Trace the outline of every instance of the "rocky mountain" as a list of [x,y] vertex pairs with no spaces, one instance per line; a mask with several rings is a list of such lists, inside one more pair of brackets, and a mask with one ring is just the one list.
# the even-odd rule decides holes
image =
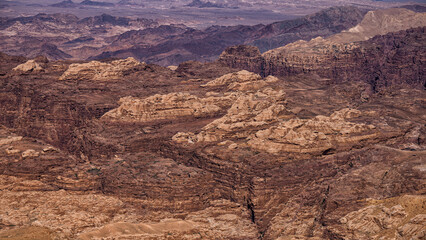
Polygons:
[[[256,46],[263,52],[300,40],[310,40],[317,37],[326,38],[330,36],[352,28],[361,23],[367,11],[352,7],[333,7],[308,16],[292,20],[278,22],[267,25],[243,26],[212,26],[203,30],[190,28],[183,25],[167,25],[161,26],[153,20],[139,18],[135,19],[113,16],[105,14],[98,16],[79,19],[75,15],[65,14],[41,14],[31,17],[4,19],[0,27],[0,40],[5,43],[0,50],[10,54],[27,56],[28,49],[38,48],[45,43],[53,44],[73,59],[78,60],[87,59],[120,58],[133,57],[141,61],[163,65],[177,65],[187,60],[210,61],[216,59],[228,46],[244,44]],[[384,28],[384,24],[377,26],[370,25],[369,36],[361,36],[357,33],[348,33],[337,35],[346,38],[353,36],[360,36],[350,41],[362,40],[366,37],[382,34],[392,29],[386,29],[381,32],[374,32],[374,28],[380,29]],[[401,19],[407,16],[406,23],[410,22],[411,17],[409,9],[403,12],[392,10]],[[365,23],[361,27],[366,26],[375,19],[365,19]],[[384,16],[392,15],[390,10]],[[422,26],[416,22],[413,26]],[[382,11],[377,12],[379,18]],[[396,29],[406,28],[402,26]],[[387,21],[382,19],[377,21]]]
[[87,0],[82,1],[78,3],[76,3],[71,0],[64,0],[64,1],[56,3],[50,5],[48,5],[52,7],[63,8],[74,8],[87,6],[96,7],[111,7],[115,6],[115,4],[110,2],[95,1]]
[[139,6],[144,7],[143,1],[139,0],[140,1],[136,0],[120,0],[117,4],[117,5],[121,6],[125,5],[123,6]]
[[[107,46],[105,50],[98,49],[104,53],[89,59],[99,59],[111,57],[134,57],[140,60],[165,66],[170,65],[176,65],[187,60],[210,61],[217,58],[224,49],[231,45],[241,44],[245,43],[260,46],[262,50],[268,50],[297,40],[304,39],[309,40],[314,37],[321,36],[328,36],[354,26],[360,22],[366,12],[353,7],[335,7],[298,19],[279,22],[268,25],[244,26],[232,26],[228,27],[220,26],[213,26],[203,30],[188,29],[187,32],[167,35],[163,40],[159,40],[157,44],[135,44],[135,42],[142,42],[146,37],[145,30],[136,35],[135,32],[131,34],[126,33],[119,37],[122,45],[121,49],[113,51]],[[135,41],[137,35],[141,36],[141,40]],[[132,38],[125,42],[126,37]]]
[[107,7],[113,7],[115,4],[109,2],[93,1],[89,0],[85,0],[80,3],[82,5],[96,6]]
[[419,12],[426,12],[426,6],[424,5],[418,5],[412,4],[414,5],[405,5],[401,6],[401,8],[405,8],[412,11]]
[[64,8],[73,8],[78,7],[78,4],[73,2],[72,0],[64,0],[64,1],[57,3],[49,5],[53,7]]
[[[40,14],[30,17],[9,18],[4,20],[0,27],[0,40],[3,44],[0,47],[1,50],[10,54],[34,57],[34,55],[29,53],[36,51],[44,51],[42,47],[44,44],[55,45],[61,51],[66,54],[56,56],[66,58],[75,58],[75,49],[86,48],[91,48],[96,49],[108,43],[108,38],[125,32],[130,30],[151,28],[159,25],[158,23],[152,20],[140,18],[133,19],[121,17],[117,17],[105,14],[98,16],[80,19],[74,15],[70,14]],[[81,55],[85,58],[89,57],[91,51],[85,51],[89,56]],[[100,54],[96,51],[94,54]],[[93,40],[87,41],[89,39]]]
[[298,40],[309,40],[319,36],[326,37],[337,33],[355,26],[360,23],[367,11],[359,9],[355,7],[333,7],[314,14],[298,19],[288,21],[278,22],[268,25],[261,29],[254,39],[249,40],[244,43],[255,46],[259,48],[263,52],[285,45]]
[[204,2],[200,0],[195,0],[190,3],[184,6],[190,7],[205,8],[224,8],[225,6],[221,4],[215,4],[208,1],[206,2]]
[[[180,25],[161,26],[155,21],[141,18],[135,19],[123,17],[117,17],[106,14],[80,19],[70,14],[40,14],[30,17],[4,19],[0,27],[0,41],[5,42],[0,50],[10,54],[19,55],[25,55],[29,48],[36,48],[45,43],[53,44],[76,60],[115,57],[121,58],[132,57],[142,61],[164,65],[176,65],[187,60],[210,61],[215,60],[226,47],[239,44],[250,44],[258,46],[264,51],[301,39],[306,40],[319,36],[326,37],[354,26],[360,22],[366,12],[353,7],[335,7],[299,19],[283,21],[267,25],[243,26],[212,26],[203,30],[195,29]],[[85,39],[94,39],[89,41],[80,41]]]
[[73,57],[72,56],[60,50],[56,45],[47,43],[43,43],[40,47],[29,49],[27,50],[29,51],[25,53],[25,56],[31,57],[33,58],[39,56],[44,56],[52,60],[60,60],[65,59]]
[[[85,62],[51,61],[41,57],[31,59],[0,54],[0,204],[5,207],[0,208],[0,238],[73,239],[311,239],[420,239],[424,237],[426,190],[424,173],[426,154],[425,89],[418,86],[418,80],[424,81],[424,27],[374,37],[366,41],[356,42],[359,51],[346,61],[336,61],[331,64],[336,71],[348,73],[346,82],[323,78],[320,71],[301,71],[297,74],[268,76],[233,68],[222,57],[237,56],[239,63],[265,58],[256,47],[241,46],[228,49],[219,60],[212,63],[186,62],[173,69],[140,62],[133,58]],[[383,75],[371,75],[382,91],[372,91],[370,81],[359,81],[364,75],[351,69],[364,69],[366,76],[374,70]],[[320,69],[325,67],[319,62],[310,66]],[[362,63],[357,57],[369,60]]]
[[[389,9],[370,12],[366,15],[360,24],[348,30],[324,39],[319,37],[309,41],[298,41],[280,48],[271,50],[261,55],[258,49],[252,47],[238,46],[227,49],[221,56],[220,61],[228,65],[257,72],[266,76],[270,74],[284,76],[310,72],[318,74],[322,77],[331,79],[335,81],[344,81],[356,79],[371,83],[373,90],[396,83],[403,83],[415,85],[420,88],[424,86],[424,71],[417,66],[422,65],[424,50],[424,26],[426,26],[426,15],[422,13],[417,13],[404,9]],[[405,69],[413,75],[404,80]],[[404,30],[412,27],[420,27],[414,29]],[[399,62],[406,62],[403,67]],[[392,33],[399,30],[403,31],[396,33]]]
[[[159,26],[156,21],[105,15],[83,18],[68,14],[40,14],[30,17],[0,18],[0,49],[24,57],[0,53],[0,227],[0,239],[234,239],[238,240],[301,239],[361,239],[384,240],[424,239],[426,235],[426,140],[425,13],[404,8],[379,10],[366,12],[352,7],[338,7],[294,20],[254,26],[212,26],[206,29],[195,29],[179,24]],[[183,62],[177,66],[164,67],[151,62],[167,65]],[[233,1],[212,1],[216,4],[229,4]],[[277,44],[285,45],[264,52]],[[187,61],[196,59],[212,62]]]

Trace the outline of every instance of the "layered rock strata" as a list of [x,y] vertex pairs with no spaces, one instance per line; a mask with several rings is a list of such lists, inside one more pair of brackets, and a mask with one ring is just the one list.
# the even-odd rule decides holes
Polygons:
[[187,116],[200,117],[204,117],[215,114],[222,110],[223,106],[227,106],[234,97],[230,95],[223,97],[199,98],[188,93],[173,93],[165,95],[156,95],[143,99],[128,97],[121,98],[119,102],[120,106],[116,109],[114,109],[104,114],[102,118],[105,119],[129,121],[139,121],[141,122],[177,118]]
[[[224,93],[212,92],[207,92],[205,97],[199,97],[184,92],[172,93],[164,95],[159,94],[143,99],[128,97],[121,98],[119,102],[120,106],[104,114],[103,119],[144,122],[165,119],[173,119],[186,116],[197,117],[204,117],[213,116],[230,107],[234,101],[244,94],[241,92],[254,91],[264,87],[271,83],[278,81],[278,79],[272,76],[262,79],[259,75],[244,70],[242,71],[227,74],[213,80],[201,86],[205,88],[224,87],[230,91]],[[237,100],[242,103],[245,100]]]
[[[352,123],[346,120],[362,115],[360,111],[346,108],[335,112],[328,117],[324,116],[317,116],[311,119],[304,119],[294,118],[286,108],[286,101],[284,91],[278,88],[274,89],[266,86],[279,80],[271,75],[263,80],[259,75],[244,71],[227,74],[201,86],[208,87],[226,86],[228,90],[234,90],[238,85],[239,94],[224,116],[208,124],[198,134],[179,132],[174,136],[172,140],[183,143],[212,142],[224,141],[222,145],[229,145],[229,149],[239,146],[232,142],[233,139],[246,139],[246,144],[252,148],[276,154],[282,152],[311,153],[322,153],[327,150],[336,149],[345,145],[348,148],[361,142],[378,137],[378,133],[373,125],[369,125]],[[251,86],[250,91],[243,86]]]
[[145,63],[141,63],[135,59],[131,57],[123,60],[117,60],[107,63],[96,61],[92,61],[88,63],[76,64],[71,64],[68,68],[62,75],[58,80],[97,80],[101,81],[112,80],[116,80],[122,78],[127,72],[139,67],[143,67]]
[[[307,73],[314,73],[326,78],[332,79],[339,82],[350,80],[360,80],[370,83],[374,90],[390,85],[413,84],[421,88],[425,83],[422,77],[424,73],[422,69],[424,56],[424,34],[426,23],[426,13],[418,13],[405,9],[388,9],[368,12],[362,22],[356,26],[352,28],[326,38],[318,37],[308,41],[300,40],[282,47],[271,50],[261,55],[254,47],[237,46],[226,49],[220,57],[218,61],[241,69],[245,69],[265,75],[286,76]],[[405,61],[404,65],[398,64]]]
[[[45,239],[111,238],[118,239],[297,239],[421,239],[424,223],[424,199],[426,184],[424,175],[426,154],[424,106],[425,91],[408,85],[376,94],[368,90],[365,83],[349,81],[341,84],[313,75],[259,78],[256,74],[229,69],[216,63],[190,63],[175,71],[157,66],[150,65],[123,75],[119,81],[57,81],[68,66],[68,62],[51,62],[45,65],[45,71],[32,74],[9,74],[12,68],[28,59],[0,60],[0,68],[7,73],[0,76],[0,122],[8,128],[0,128],[0,203],[4,207],[0,209],[0,238],[22,239],[29,236]],[[129,99],[120,112],[119,98]],[[213,112],[204,110],[214,104]],[[270,144],[259,147],[264,141]]]
[[[352,123],[347,121],[349,115],[358,115],[362,113],[352,109],[344,109],[334,113],[330,117],[322,116],[316,116],[315,118],[307,120],[303,119],[292,119],[288,121],[282,122],[276,126],[256,132],[248,141],[248,145],[256,149],[272,153],[286,152],[305,153],[322,153],[344,147],[349,148],[369,139],[374,139],[379,135],[378,132],[374,131],[375,127],[371,125],[360,124]],[[340,115],[346,115],[344,118]]]
[[28,61],[13,68],[14,71],[18,71],[26,73],[31,72],[38,72],[43,70],[43,67],[38,63],[34,60],[28,60]]
[[178,133],[172,138],[176,141],[181,142],[210,142],[230,140],[235,137],[240,138],[248,137],[253,128],[258,128],[279,120],[279,116],[285,115],[285,104],[284,93],[281,91],[276,91],[271,88],[266,88],[253,93],[241,94],[234,102],[227,112],[227,114],[203,127],[201,132],[196,135],[189,133]]

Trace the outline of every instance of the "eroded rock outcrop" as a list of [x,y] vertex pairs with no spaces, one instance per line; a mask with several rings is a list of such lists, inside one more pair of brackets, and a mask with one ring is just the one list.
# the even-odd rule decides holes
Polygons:
[[119,103],[122,105],[116,109],[114,109],[104,114],[103,119],[131,121],[150,121],[164,119],[170,119],[187,116],[202,117],[214,114],[220,111],[224,105],[228,105],[228,102],[233,96],[218,97],[202,98],[186,93],[172,93],[165,95],[155,95],[144,99],[140,99],[129,97],[121,98]]
[[232,84],[236,83],[251,82],[261,80],[261,76],[257,74],[244,70],[238,72],[227,74],[214,80],[209,82],[203,86],[207,87],[220,86]]
[[[230,91],[224,93],[214,92],[207,92],[205,97],[200,97],[183,92],[173,93],[162,95],[158,94],[144,99],[140,99],[132,97],[127,97],[121,98],[119,102],[120,106],[104,114],[103,119],[131,121],[137,121],[142,122],[166,119],[173,119],[186,116],[199,117],[203,117],[212,116],[220,112],[225,110],[231,106],[236,99],[243,98],[237,101],[243,104],[245,100],[249,100],[244,98],[245,92],[255,91],[266,86],[271,83],[278,82],[277,78],[272,76],[262,79],[259,75],[244,70],[237,72],[231,73],[215,79],[201,86],[206,88],[225,87]],[[267,91],[263,93],[258,93],[265,98],[268,93],[278,94],[273,91],[269,92]]]
[[19,71],[24,73],[35,72],[39,72],[43,70],[43,68],[39,63],[34,60],[28,60],[28,61],[24,63],[17,66],[18,67],[13,68],[14,71]]
[[211,87],[226,86],[228,90],[241,91],[251,91],[260,89],[266,87],[270,83],[276,82],[279,80],[273,76],[269,76],[263,80],[260,75],[244,70],[241,71],[227,74],[214,80],[209,82],[206,84],[202,85],[202,87]]
[[224,63],[229,66],[235,68],[240,68],[248,70],[248,71],[257,72],[265,65],[264,59],[261,54],[261,53],[257,47],[245,45],[240,45],[236,46],[232,46],[225,49],[219,57],[218,61]]
[[[414,85],[420,89],[425,85],[423,68],[424,50],[424,34],[426,23],[426,13],[418,13],[405,9],[398,8],[373,11],[367,13],[362,22],[354,27],[326,38],[318,37],[308,41],[300,40],[272,50],[248,59],[246,55],[256,55],[252,47],[231,47],[224,51],[218,61],[243,69],[247,69],[265,76],[270,74],[278,76],[288,76],[306,73],[313,73],[325,78],[329,78],[337,82],[358,80],[370,83],[374,91],[394,85]],[[402,68],[401,62],[405,63]]]
[[425,226],[426,222],[426,213],[424,207],[426,203],[426,196],[419,196],[408,195],[400,197],[381,200],[369,200],[370,205],[356,211],[350,213],[338,220],[342,223],[341,234],[353,239],[391,239],[400,240],[409,238],[412,239],[423,239],[426,235],[426,230]]
[[[408,87],[378,94],[366,93],[367,85],[352,81],[339,84],[317,76],[308,75],[279,78],[254,79],[246,82],[236,79],[225,84],[201,87],[200,84],[231,71],[222,71],[213,64],[186,65],[187,74],[152,65],[153,71],[141,71],[134,75],[123,76],[123,80],[109,82],[82,80],[77,83],[58,81],[59,74],[68,66],[66,62],[48,63],[44,73],[23,75],[6,73],[0,77],[0,121],[11,130],[0,131],[0,204],[5,207],[0,208],[0,238],[20,239],[30,235],[39,239],[76,239],[86,233],[98,238],[131,239],[323,239],[392,239],[395,235],[401,239],[421,238],[424,227],[424,203],[408,205],[417,201],[413,197],[406,201],[391,200],[406,195],[424,196],[426,187],[424,179],[426,152],[424,106],[425,90]],[[98,121],[101,116],[117,105],[116,99],[130,95],[129,104],[108,121]],[[248,144],[255,139],[283,146],[275,155],[272,146],[252,147]],[[9,71],[19,62],[6,64],[0,60],[0,68]],[[221,109],[210,114],[203,109],[211,104]],[[163,225],[159,232],[147,233],[142,230]],[[409,56],[394,64],[405,67]],[[270,137],[255,135],[271,129]],[[288,152],[288,143],[299,151]],[[183,227],[183,231],[175,230],[174,223]],[[403,75],[412,74],[411,68],[407,68]],[[191,229],[185,229],[185,223],[191,223]],[[401,50],[397,54],[414,54]],[[178,109],[180,120],[172,109]],[[371,48],[388,45],[378,43]]]
[[161,221],[152,223],[141,223],[119,222],[109,224],[95,230],[81,234],[78,239],[86,240],[99,238],[112,237],[120,239],[122,238],[143,239],[167,239],[171,236],[176,239],[191,239],[195,238],[218,239],[234,238],[237,239],[256,239],[257,233],[254,229],[254,224],[247,219],[249,213],[239,205],[226,200],[217,200],[210,202],[211,206],[203,210],[194,212],[189,214],[183,219],[162,219]]
[[[266,59],[270,59],[274,55],[281,54],[285,57],[290,57],[294,54],[298,53],[309,53],[313,59],[312,54],[325,53],[341,53],[345,50],[346,51],[351,50],[352,45],[342,45],[361,41],[365,41],[377,35],[384,35],[391,32],[396,32],[413,28],[426,26],[426,13],[418,13],[405,9],[395,8],[397,9],[389,9],[373,11],[368,12],[360,24],[350,29],[326,38],[318,37],[308,41],[300,40],[282,47],[271,50],[267,52],[263,55]],[[284,60],[289,61],[289,65],[291,65],[291,60]]]
[[343,109],[328,116],[317,116],[312,119],[293,119],[281,122],[276,126],[256,132],[248,141],[248,145],[256,149],[263,150],[272,153],[286,152],[307,153],[322,153],[325,151],[334,150],[343,146],[349,147],[357,144],[360,142],[377,137],[378,133],[374,131],[375,127],[371,125],[353,123],[346,120],[353,116],[360,115],[360,111],[352,109]]
[[[186,135],[183,133],[178,133],[173,139],[179,142],[183,142],[187,141],[192,142],[205,142],[220,141],[229,138],[237,137],[239,138],[248,136],[253,128],[257,128],[278,120],[278,117],[284,113],[285,107],[284,93],[281,91],[276,91],[271,88],[267,88],[253,93],[249,93],[240,95],[228,110],[226,115],[206,125],[199,134],[193,136],[192,134]],[[184,138],[188,135],[188,139]]]
[[194,143],[197,142],[209,142],[231,140],[235,138],[245,138],[249,147],[255,149],[275,154],[282,152],[286,152],[320,154],[329,151],[334,151],[339,148],[349,148],[363,141],[377,138],[379,134],[373,125],[359,124],[347,121],[352,117],[359,116],[362,112],[352,109],[343,109],[334,113],[330,116],[317,116],[311,119],[305,119],[293,118],[285,108],[285,104],[282,100],[283,95],[279,93],[275,92],[277,99],[272,100],[273,96],[271,89],[266,89],[268,98],[259,100],[259,96],[262,92],[239,97],[228,111],[224,117],[220,118],[205,126],[200,133],[196,134],[190,133],[178,133],[173,137],[173,141]]
[[133,58],[130,57],[126,59],[117,60],[107,63],[96,61],[92,61],[88,63],[76,64],[71,64],[68,68],[62,75],[59,79],[62,80],[99,80],[103,81],[110,80],[116,80],[122,78],[126,73],[126,72],[139,67],[143,67],[145,63],[142,63]]
[[[348,148],[362,141],[377,138],[378,134],[373,125],[359,124],[348,121],[348,119],[359,117],[362,113],[358,110],[346,108],[335,112],[329,116],[317,116],[311,119],[304,119],[294,118],[293,114],[286,109],[286,103],[284,91],[278,88],[264,87],[279,80],[271,75],[264,80],[258,75],[244,70],[239,72],[227,74],[204,85],[204,87],[226,86],[232,90],[237,86],[239,91],[238,96],[222,118],[217,119],[203,127],[201,132],[196,134],[189,132],[180,132],[173,136],[174,141],[182,143],[211,142],[224,141],[222,145],[229,145],[230,149],[246,144],[251,148],[276,154],[281,152],[310,153],[318,154],[327,151],[333,151],[339,148]],[[232,139],[245,139],[245,142],[233,143]],[[249,90],[242,85],[250,86]]]

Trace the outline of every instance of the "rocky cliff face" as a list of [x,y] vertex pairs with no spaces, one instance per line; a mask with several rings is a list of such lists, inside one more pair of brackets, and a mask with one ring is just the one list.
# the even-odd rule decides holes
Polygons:
[[122,78],[124,75],[129,74],[133,71],[137,70],[138,68],[141,69],[145,66],[145,63],[141,63],[133,58],[126,58],[128,59],[111,61],[110,63],[105,63],[97,61],[92,61],[88,63],[78,64],[79,63],[71,64],[65,72],[60,76],[59,80],[99,80],[103,81],[108,80],[116,80]]
[[[423,46],[424,40],[424,27],[416,28],[394,33],[389,32],[407,28],[426,25],[426,18],[424,14],[402,9],[392,9],[372,12],[368,13],[360,24],[353,28],[325,39],[319,37],[308,42],[304,41],[298,41],[267,52],[261,55],[251,47],[235,47],[227,49],[221,56],[219,61],[232,66],[257,72],[266,76],[270,74],[284,76],[306,73],[315,73],[323,77],[332,79],[339,82],[356,79],[370,83],[374,91],[395,84],[411,84],[421,88],[425,83],[422,76],[424,75],[422,68],[424,56]],[[405,73],[404,69],[408,69],[406,77],[402,77]],[[408,65],[401,66],[400,62],[404,62]],[[376,35],[381,35],[373,38]]]
[[[245,26],[232,26],[228,27],[220,26],[213,26],[201,31],[187,28],[185,32],[179,32],[176,34],[170,31],[167,37],[158,36],[157,41],[150,44],[149,32],[145,31],[126,33],[119,37],[120,45],[113,43],[114,47],[110,46],[104,49],[104,52],[94,58],[99,59],[109,57],[127,57],[131,56],[145,61],[162,65],[175,65],[187,60],[208,61],[215,60],[226,47],[242,43],[258,46],[264,51],[301,39],[308,40],[314,37],[321,36],[325,37],[343,30],[354,26],[360,22],[366,12],[353,7],[333,7],[305,17],[294,20],[282,21],[267,25]],[[165,29],[165,25],[158,29],[148,30],[152,32],[163,31],[159,29],[161,28]],[[134,44],[135,41],[140,44]]]
[[295,41],[302,40],[309,40],[320,36],[325,37],[339,33],[344,30],[354,27],[362,21],[367,11],[359,9],[355,7],[332,7],[296,20],[286,21],[273,23],[264,27],[257,33],[256,38],[245,43],[258,47],[262,53],[263,52],[283,46]]
[[[64,59],[91,60],[114,57],[119,58],[133,57],[141,61],[159,64],[165,66],[178,64],[190,60],[214,61],[226,47],[239,44],[252,44],[260,47],[263,52],[300,39],[307,40],[319,36],[326,37],[347,28],[353,27],[361,21],[365,11],[352,7],[334,7],[312,15],[293,20],[282,21],[267,25],[243,26],[213,26],[203,30],[192,29],[183,25],[167,25],[161,26],[153,20],[139,18],[137,19],[111,16],[106,14],[80,19],[70,14],[40,14],[30,17],[24,17],[5,19],[0,26],[0,42],[3,43],[0,50],[9,54],[26,56],[31,58],[41,54],[52,60]],[[64,2],[65,5],[74,3]]]
[[237,45],[239,46],[234,46],[226,48],[219,57],[218,61],[237,69],[245,69],[249,71],[261,73],[265,72],[264,71],[265,65],[265,60],[262,56],[258,48],[253,46],[245,45]]
[[[220,62],[208,63],[188,62],[174,69],[141,63],[132,59],[97,62],[75,63],[34,59],[44,71],[19,71],[30,59],[0,54],[0,187],[0,225],[0,238],[21,239],[28,236],[44,239],[89,239],[104,238],[127,239],[347,239],[424,239],[424,214],[426,139],[424,108],[425,90],[399,76],[414,76],[423,60],[422,51],[414,50],[422,47],[421,28],[373,38],[369,41],[354,44],[350,58],[383,59],[375,65],[367,61],[372,70],[379,68],[386,78],[375,78],[377,86],[386,85],[392,77],[397,85],[379,93],[370,90],[373,82],[350,80],[361,75],[356,71],[348,72],[347,81],[330,80],[313,70],[306,74],[279,76],[267,76],[231,68]],[[231,65],[237,67],[258,58],[260,53],[253,48],[243,55],[238,47],[227,52],[243,58]],[[359,62],[341,61],[333,62],[336,72]]]
[[[157,22],[147,19],[133,19],[120,17],[116,17],[105,14],[98,16],[81,19],[71,14],[38,14],[34,16],[28,17],[9,18],[0,24],[0,40],[2,43],[0,50],[7,53],[15,55],[23,55],[31,58],[42,54],[52,60],[75,58],[78,59],[84,59],[99,53],[95,50],[108,42],[107,37],[115,36],[130,30],[141,30],[147,28],[159,26]],[[80,52],[76,49],[92,47],[92,51]],[[81,38],[89,38],[92,37],[91,41],[80,42],[75,40]]]

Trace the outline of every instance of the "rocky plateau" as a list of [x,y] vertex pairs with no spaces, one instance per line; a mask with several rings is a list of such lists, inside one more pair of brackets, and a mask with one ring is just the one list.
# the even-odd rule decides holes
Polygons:
[[[0,239],[254,239],[306,240],[329,239],[349,240],[364,239],[424,239],[426,235],[426,164],[425,15],[406,9],[390,9],[360,14],[337,32],[329,30],[321,38],[307,39],[262,53],[257,47],[242,45],[228,47],[214,62],[187,61],[172,67],[161,66],[123,55],[124,59],[72,60],[55,60],[46,56],[16,56],[0,53]],[[180,33],[182,26],[168,26]],[[83,37],[72,44],[92,39]],[[200,43],[206,34],[198,32]],[[224,29],[248,29],[242,26]],[[178,37],[169,35],[167,41]],[[157,31],[149,28],[140,31]],[[249,27],[261,29],[266,26]]]

